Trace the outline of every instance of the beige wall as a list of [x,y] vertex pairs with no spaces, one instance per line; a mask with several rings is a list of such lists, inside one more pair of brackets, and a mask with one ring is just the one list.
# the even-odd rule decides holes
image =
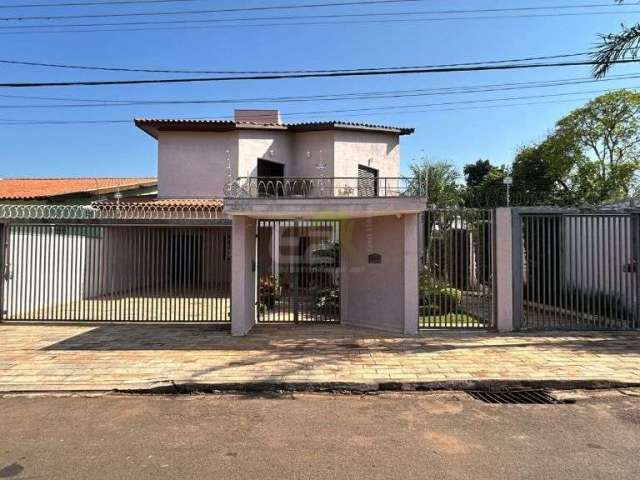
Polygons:
[[336,131],[335,136],[335,158],[334,163],[335,177],[346,177],[346,179],[337,179],[335,185],[336,194],[348,196],[357,194],[359,185],[357,179],[359,165],[367,166],[376,169],[380,178],[378,186],[378,193],[383,196],[395,195],[398,187],[398,182],[394,180],[388,180],[387,177],[400,177],[399,139],[398,135],[369,132]]
[[[285,176],[314,177],[358,177],[358,164],[378,169],[380,177],[398,177],[400,173],[399,135],[371,132],[357,132],[333,130],[295,133],[288,131],[247,129],[230,132],[160,132],[158,138],[158,189],[160,198],[219,198],[224,196],[224,186],[227,180],[227,150],[231,161],[231,176],[236,177],[257,176],[257,159],[262,158],[285,165]],[[318,163],[324,163],[328,167],[323,171],[317,170]],[[354,180],[348,186],[355,190],[358,182]]]
[[294,161],[291,133],[284,131],[258,130],[240,130],[238,134],[239,146],[238,150],[239,166],[237,176],[242,177],[253,176],[257,176],[257,159],[263,159],[279,163],[284,165],[284,176],[292,176],[293,169],[292,165]]
[[222,198],[224,190],[224,185],[227,180],[227,149],[231,158],[232,174],[238,171],[238,132],[160,132],[158,139],[158,190],[160,198]]
[[[343,220],[341,231],[341,293],[342,297],[341,308],[341,321],[346,324],[400,332],[405,331],[405,294],[404,217],[385,216],[360,219]],[[372,252],[382,255],[382,264],[368,264],[368,257]],[[417,265],[417,257],[413,263]]]
[[358,177],[358,165],[362,165],[377,169],[380,177],[398,177],[400,173],[399,135],[368,132],[335,131],[335,177]]
[[[321,177],[319,176],[334,177],[334,171],[333,167],[334,157],[334,143],[335,131],[319,131],[317,132],[307,132],[295,133],[293,142],[294,148],[295,164],[293,170],[293,176],[306,177]],[[322,173],[316,166],[321,163],[325,163],[327,167]],[[308,153],[311,153],[311,158],[308,157]]]

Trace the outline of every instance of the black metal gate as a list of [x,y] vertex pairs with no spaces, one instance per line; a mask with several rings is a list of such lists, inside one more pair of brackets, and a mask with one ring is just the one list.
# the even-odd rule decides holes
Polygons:
[[259,220],[257,227],[257,270],[258,290],[257,309],[259,322],[340,322],[340,222],[327,220]]
[[192,322],[229,322],[231,273],[231,227],[227,225],[216,226],[107,224],[83,223],[18,223],[5,225],[4,271],[0,285],[2,301],[2,319],[23,321]]
[[422,248],[422,259],[419,277],[419,327],[438,329],[489,329],[494,327],[493,285],[494,281],[493,267],[494,241],[493,211],[488,209],[455,208],[457,209],[430,209],[424,212],[424,240]]
[[523,280],[520,301],[522,312],[521,329],[528,330],[640,330],[640,212],[613,211],[571,212],[548,209],[542,212],[522,212],[520,216],[522,233],[522,271],[517,274]]

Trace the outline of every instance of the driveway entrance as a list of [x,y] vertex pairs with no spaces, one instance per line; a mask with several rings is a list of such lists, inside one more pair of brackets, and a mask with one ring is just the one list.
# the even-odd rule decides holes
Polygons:
[[325,220],[259,220],[257,226],[257,322],[327,322],[332,323],[340,321],[340,222]]

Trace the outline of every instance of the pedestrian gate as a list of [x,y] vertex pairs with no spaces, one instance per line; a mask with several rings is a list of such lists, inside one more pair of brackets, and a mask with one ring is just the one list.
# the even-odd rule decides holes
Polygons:
[[340,221],[280,220],[259,220],[257,226],[257,318],[259,322],[340,322]]
[[495,327],[493,298],[494,273],[493,262],[494,252],[493,211],[488,209],[456,208],[452,209],[427,209],[422,216],[424,229],[419,278],[419,327],[438,329],[490,329]]

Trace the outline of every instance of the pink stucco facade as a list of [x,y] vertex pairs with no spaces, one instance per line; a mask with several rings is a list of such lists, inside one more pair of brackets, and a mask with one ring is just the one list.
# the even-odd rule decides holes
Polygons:
[[[406,299],[417,298],[417,238],[416,233],[417,215],[380,216],[346,220],[342,222],[342,266],[341,279],[342,319],[345,324],[410,334],[417,333],[417,324],[412,320],[418,316],[417,303]],[[373,255],[379,256],[379,263],[372,263],[369,257]],[[416,256],[405,255],[407,249]],[[416,249],[411,249],[411,244],[415,244]]]
[[400,151],[398,134],[354,131],[327,130],[310,132],[295,132],[283,130],[240,129],[228,132],[161,131],[158,135],[158,190],[160,198],[222,198],[225,184],[229,177],[256,177],[258,159],[264,159],[284,165],[285,176],[298,177],[358,177],[358,164],[377,169],[380,177],[400,177]]

